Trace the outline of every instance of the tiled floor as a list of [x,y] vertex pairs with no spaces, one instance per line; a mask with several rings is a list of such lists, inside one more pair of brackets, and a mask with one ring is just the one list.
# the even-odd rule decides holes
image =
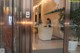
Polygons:
[[36,39],[34,35],[33,38],[32,49],[35,50],[48,49],[58,49],[63,48],[63,40],[54,40],[46,41],[40,40],[37,36]]
[[73,51],[69,51],[69,53],[80,53],[80,45],[79,47],[78,45],[77,50]]
[[45,49],[43,50],[32,50],[32,53],[63,53],[63,49]]
[[[63,53],[63,40],[57,40],[45,41],[40,40],[37,36],[36,39],[34,35],[33,37],[32,49],[32,53],[54,53],[52,52],[59,53]],[[69,51],[69,53],[80,53],[80,46],[76,49],[78,50],[73,51]]]
[[[34,33],[32,39],[33,37],[32,41],[33,40],[32,46],[32,50],[33,52],[31,53],[53,53],[54,52],[59,53],[63,53],[63,40],[58,40],[60,39],[57,40],[53,38],[53,40],[48,41],[44,41],[39,39],[37,34],[35,35]],[[80,47],[78,47],[76,51],[69,51],[69,53],[79,53],[80,51]]]

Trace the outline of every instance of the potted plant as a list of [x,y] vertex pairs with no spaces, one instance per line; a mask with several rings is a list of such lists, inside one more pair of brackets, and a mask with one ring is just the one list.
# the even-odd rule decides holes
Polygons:
[[71,50],[76,50],[80,37],[80,8],[79,8],[75,10],[73,10],[71,11],[70,18],[71,22],[70,23],[71,27],[70,25],[70,33],[69,39],[69,43],[68,47],[69,45],[68,49]]
[[76,26],[75,26],[71,24],[70,28],[69,41],[68,46],[68,50],[76,50],[78,43],[78,37],[76,31]]

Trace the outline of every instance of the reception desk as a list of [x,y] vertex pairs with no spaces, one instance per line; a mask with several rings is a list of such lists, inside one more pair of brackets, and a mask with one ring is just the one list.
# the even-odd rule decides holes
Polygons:
[[38,33],[39,39],[44,40],[51,40],[53,32],[53,31],[52,27],[44,27],[43,25],[39,25],[38,29]]

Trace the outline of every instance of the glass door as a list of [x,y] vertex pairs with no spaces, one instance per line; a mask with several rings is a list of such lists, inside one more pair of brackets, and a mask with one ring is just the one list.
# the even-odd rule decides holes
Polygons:
[[12,0],[0,0],[0,53],[6,53],[4,52],[8,53],[11,53],[12,49]]
[[0,53],[29,53],[32,51],[30,50],[31,44],[30,46],[31,42],[31,35],[30,37],[31,33],[31,23],[32,25],[31,18],[31,6],[30,1],[32,0],[0,0]]

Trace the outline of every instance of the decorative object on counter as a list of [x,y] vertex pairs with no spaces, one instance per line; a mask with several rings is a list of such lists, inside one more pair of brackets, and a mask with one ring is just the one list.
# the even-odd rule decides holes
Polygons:
[[52,27],[44,27],[44,26],[40,24],[38,28],[38,33],[40,41],[41,40],[51,40],[52,38],[52,34],[53,32]]

